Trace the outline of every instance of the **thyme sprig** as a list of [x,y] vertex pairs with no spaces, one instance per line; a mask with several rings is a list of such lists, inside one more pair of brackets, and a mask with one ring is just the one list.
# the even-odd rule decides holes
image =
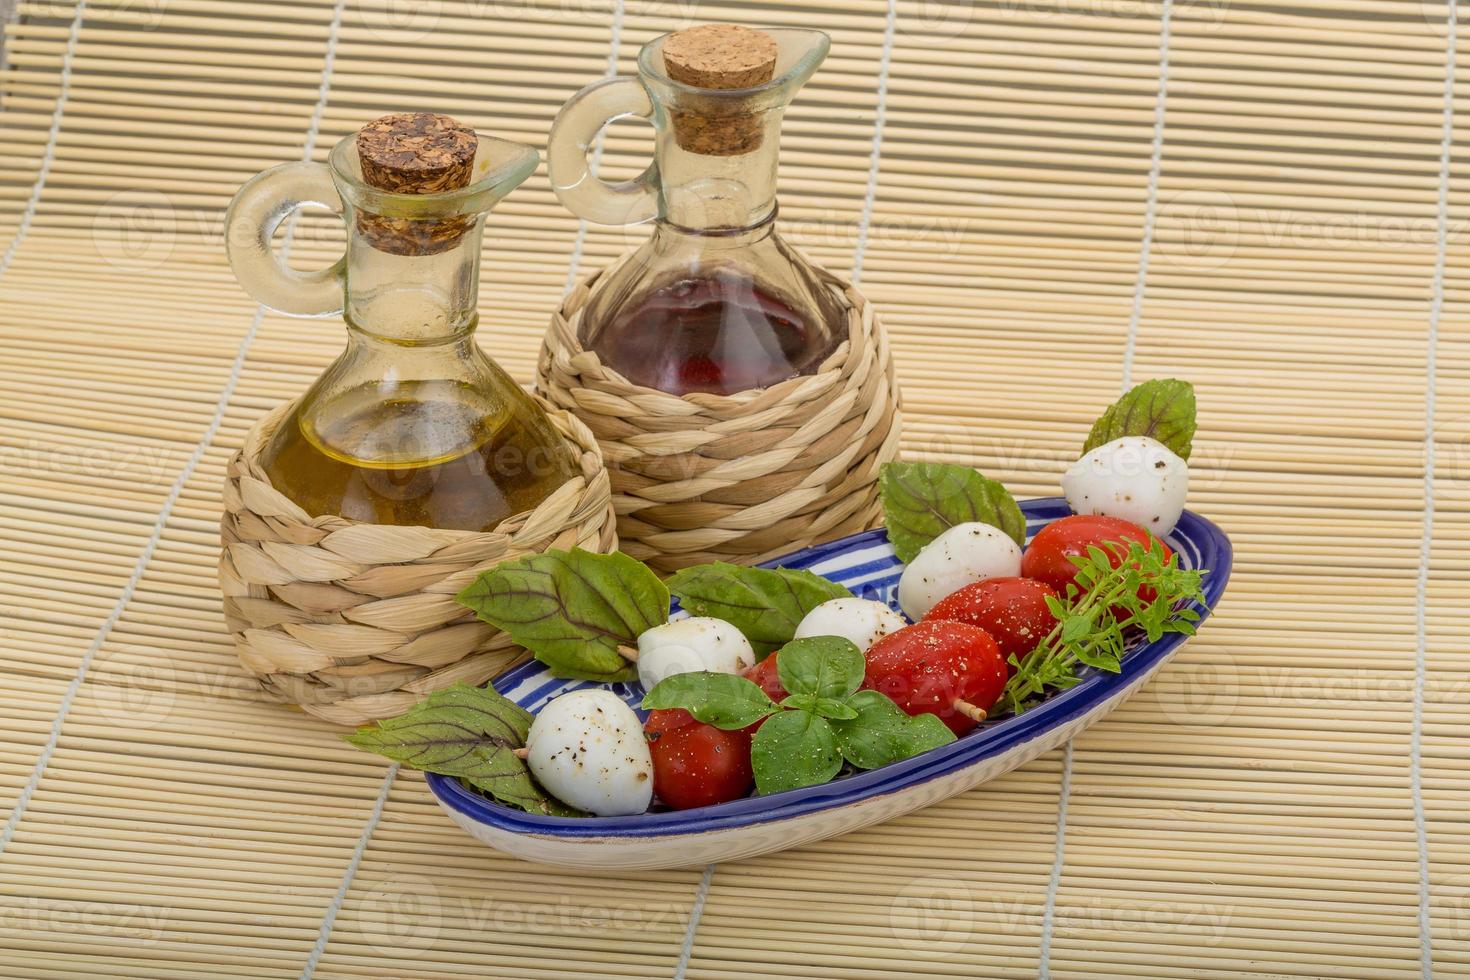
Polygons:
[[[1180,568],[1176,555],[1166,557],[1161,543],[1154,539],[1149,545],[1129,541],[1126,553],[1114,567],[1115,554],[1094,545],[1084,555],[1069,557],[1079,570],[1064,598],[1047,597],[1047,603],[1058,623],[1033,651],[1019,660],[1013,655],[1010,659],[1016,670],[1003,691],[996,713],[1019,714],[1043,701],[1048,691],[1068,689],[1081,681],[1077,664],[1119,673],[1130,635],[1142,632],[1151,643],[1168,633],[1193,634],[1201,614],[1187,603],[1205,601],[1200,584],[1205,570]],[[1110,546],[1122,551],[1122,542]]]

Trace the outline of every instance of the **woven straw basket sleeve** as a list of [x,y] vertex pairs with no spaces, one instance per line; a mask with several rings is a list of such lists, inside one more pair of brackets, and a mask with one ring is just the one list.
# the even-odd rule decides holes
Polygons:
[[266,441],[292,407],[284,404],[256,424],[228,466],[221,527],[222,547],[219,569],[226,618],[241,662],[268,694],[336,724],[355,725],[401,713],[428,693],[455,682],[482,683],[525,656],[506,635],[481,622],[453,597],[482,571],[503,560],[555,548],[580,547],[607,553],[617,547],[608,476],[591,432],[575,418],[553,411],[553,423],[581,452],[581,472],[533,510],[506,519],[491,533],[367,524],[334,516],[312,517],[272,487],[258,462]]
[[665,572],[714,560],[751,563],[878,523],[877,475],[881,464],[897,456],[900,428],[899,395],[885,333],[872,305],[853,287],[822,273],[847,309],[848,337],[814,374],[729,396],[699,393],[681,397],[633,384],[578,344],[578,320],[598,276],[580,282],[553,317],[538,364],[538,390],[549,402],[580,417],[596,436],[609,469],[622,550]]

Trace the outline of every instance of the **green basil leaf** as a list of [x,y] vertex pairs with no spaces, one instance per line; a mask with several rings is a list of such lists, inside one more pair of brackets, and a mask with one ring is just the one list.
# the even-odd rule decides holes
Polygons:
[[462,777],[462,782],[493,800],[528,812],[550,816],[569,817],[584,817],[590,815],[566,804],[547,793],[531,776],[523,760],[516,758],[515,762],[520,764],[519,769],[513,768],[507,761],[494,771],[488,771],[476,777]]
[[816,711],[817,699],[813,694],[806,693],[802,694],[789,694],[778,703],[780,707],[787,710]]
[[924,546],[949,528],[966,522],[978,522],[996,526],[1019,544],[1024,544],[1026,529],[1025,519],[1011,494],[998,482],[986,478],[971,468],[947,464],[890,462],[883,465],[880,472],[880,490],[889,540],[898,556],[904,562],[910,562]]
[[642,706],[648,709],[684,709],[699,721],[727,730],[744,728],[779,710],[777,706],[758,685],[739,675],[710,672],[687,672],[667,677],[645,695]]
[[635,644],[640,633],[666,622],[669,614],[669,591],[646,565],[622,553],[603,555],[577,549],[568,552],[553,550],[504,562],[484,573],[457,596],[457,601],[475,611],[480,619],[508,633],[514,641],[530,651],[559,677],[608,682],[635,679],[637,669],[618,653],[618,647]]
[[1093,426],[1083,448],[1083,455],[1100,446],[1126,436],[1145,436],[1157,440],[1183,459],[1188,460],[1192,449],[1192,438],[1196,431],[1196,396],[1191,383],[1175,379],[1155,379],[1136,385],[1106,410]]
[[763,795],[829,782],[841,770],[842,762],[831,722],[807,711],[783,711],[766,720],[752,740],[752,767],[758,792]]
[[423,771],[458,777],[499,802],[534,813],[561,816],[585,815],[550,796],[533,781],[525,763],[513,751],[524,745],[532,718],[530,713],[492,690],[457,684],[433,693],[400,716],[381,721],[374,727],[365,727],[343,738],[353,745]]
[[935,715],[926,713],[918,716],[911,716],[900,734],[900,743],[904,754],[899,758],[908,758],[952,742],[958,740],[953,731]]
[[848,704],[846,700],[842,700],[830,698],[817,698],[814,703],[812,708],[818,715],[833,720],[847,720],[857,717],[857,710]]
[[831,599],[849,597],[853,594],[843,586],[804,570],[752,568],[717,562],[683,569],[668,580],[668,589],[691,615],[715,617],[731,623],[750,640],[757,653],[764,654],[780,647],[792,639],[802,618],[815,607]]
[[794,696],[808,695],[817,699],[845,699],[860,687],[864,678],[865,662],[863,653],[849,639],[832,636],[819,636],[794,640],[782,647],[777,660],[778,676],[783,687]]
[[855,710],[855,716],[848,720],[834,720],[832,724],[842,756],[853,765],[862,769],[874,769],[905,759],[955,740],[955,734],[933,714],[909,716],[890,699],[878,691],[859,691],[846,702]]

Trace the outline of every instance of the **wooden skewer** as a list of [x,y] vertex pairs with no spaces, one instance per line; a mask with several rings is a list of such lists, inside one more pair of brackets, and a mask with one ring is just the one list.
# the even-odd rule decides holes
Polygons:
[[618,645],[617,652],[626,659],[631,662],[637,663],[639,655],[638,648],[627,645]]
[[529,749],[526,747],[518,747],[513,750],[513,754],[518,758],[524,760],[529,756]]
[[959,713],[978,724],[984,721],[987,717],[987,712],[968,702],[963,700],[956,700],[953,705],[954,709]]

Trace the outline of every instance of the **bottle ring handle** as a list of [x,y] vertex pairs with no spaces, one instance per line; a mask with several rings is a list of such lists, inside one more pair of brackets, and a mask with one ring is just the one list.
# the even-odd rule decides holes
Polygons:
[[310,272],[295,271],[272,249],[272,241],[280,225],[303,207],[320,207],[342,214],[342,203],[327,166],[312,162],[298,162],[275,166],[260,173],[242,185],[229,206],[225,222],[226,252],[233,271],[246,293],[261,304],[283,314],[304,317],[328,317],[342,313],[346,263],[345,255],[327,268]]
[[617,77],[588,85],[571,98],[558,113],[549,133],[547,159],[549,179],[561,203],[579,217],[599,224],[616,225],[638,224],[658,215],[658,176],[656,163],[651,162],[641,174],[631,180],[615,183],[601,180],[594,174],[589,156],[598,134],[611,122],[628,116],[651,117],[653,102],[643,84],[635,77]]

